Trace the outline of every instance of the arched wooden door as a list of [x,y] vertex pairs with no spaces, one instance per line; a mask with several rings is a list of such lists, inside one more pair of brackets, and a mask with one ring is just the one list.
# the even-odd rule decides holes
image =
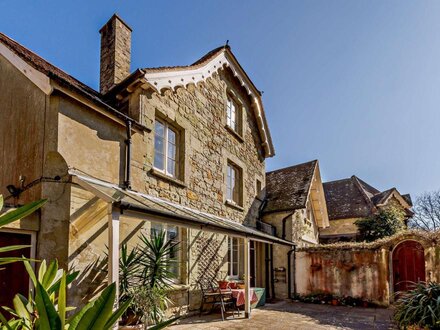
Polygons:
[[425,266],[424,247],[418,242],[409,240],[401,243],[394,249],[393,256],[393,274],[394,292],[412,290],[414,282],[425,281]]

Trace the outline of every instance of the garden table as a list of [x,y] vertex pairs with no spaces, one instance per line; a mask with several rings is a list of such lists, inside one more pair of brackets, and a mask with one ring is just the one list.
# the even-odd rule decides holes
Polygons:
[[[241,306],[245,304],[245,289],[230,289],[230,291],[232,295],[236,300],[236,306]],[[250,304],[257,302],[258,300],[258,298],[253,288],[250,288],[249,293]]]

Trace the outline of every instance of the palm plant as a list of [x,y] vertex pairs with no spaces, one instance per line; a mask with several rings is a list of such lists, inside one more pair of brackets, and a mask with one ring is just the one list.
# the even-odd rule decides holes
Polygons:
[[119,295],[120,293],[119,301],[122,302],[127,300],[129,296],[129,290],[139,284],[139,280],[141,271],[139,260],[139,249],[135,247],[129,251],[126,243],[121,245],[121,249],[119,263]]
[[[34,202],[28,204],[6,213],[0,215],[0,228],[19,220],[31,214],[43,206],[47,202],[46,198],[38,201]],[[27,245],[16,245],[14,246],[0,247],[0,253],[3,253],[22,249],[30,247]],[[18,261],[27,260],[23,257],[19,258],[13,257],[0,257],[0,265]],[[0,195],[0,213],[4,204],[4,200],[2,195]]]
[[165,230],[154,234],[149,238],[142,234],[140,237],[143,244],[144,244],[144,248],[140,250],[140,263],[142,266],[142,285],[148,285],[151,287],[169,288],[172,280],[175,276],[171,270],[176,264],[178,261],[170,257],[175,253],[178,248],[179,242],[167,239]]
[[432,282],[427,283],[423,282],[414,283],[414,289],[403,293],[398,293],[399,297],[396,306],[394,317],[399,326],[405,329],[412,326],[417,326],[423,328],[438,330],[440,329],[440,284]]

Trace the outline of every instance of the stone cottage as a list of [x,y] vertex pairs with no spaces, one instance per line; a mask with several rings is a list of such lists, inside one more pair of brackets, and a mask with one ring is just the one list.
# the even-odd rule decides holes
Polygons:
[[[201,297],[196,284],[201,279],[244,279],[246,290],[251,286],[266,288],[267,295],[273,297],[286,291],[286,287],[274,286],[273,251],[282,245],[287,252],[276,257],[285,264],[293,244],[288,237],[277,237],[260,216],[262,194],[266,187],[265,159],[274,155],[274,149],[264,111],[261,95],[228,46],[216,48],[189,66],[130,69],[131,43],[131,28],[115,14],[101,29],[101,64],[99,92],[82,83],[5,35],[0,33],[0,142],[1,150],[0,193],[6,196],[9,208],[46,197],[48,202],[41,211],[0,232],[0,242],[32,245],[26,255],[39,259],[58,259],[61,267],[83,271],[69,296],[70,304],[81,305],[82,299],[92,297],[102,282],[118,282],[119,245],[126,242],[130,248],[137,244],[139,233],[149,234],[160,229],[167,231],[169,237],[181,242],[172,295],[177,309],[182,313],[191,308],[197,308]],[[14,293],[8,271],[0,275],[1,305]],[[9,269],[15,273],[14,282],[25,292],[28,282],[22,271]],[[102,263],[108,263],[108,272],[102,270]],[[251,311],[247,300],[246,312]]]
[[[328,216],[318,161],[314,160],[309,162],[288,167],[266,173],[266,193],[262,208],[262,221],[274,227],[276,235],[280,238],[295,242],[296,246],[301,247],[312,246],[319,243],[319,230],[329,226]],[[276,246],[274,253],[274,269],[275,287],[286,297],[292,297],[294,286],[295,269],[290,260],[282,257],[288,252],[288,248],[283,246]],[[284,283],[288,284],[287,289]]]
[[357,220],[369,217],[376,213],[380,209],[392,206],[399,208],[405,213],[407,219],[413,215],[411,210],[412,204],[410,194],[402,195],[395,187],[381,192],[354,175],[350,178],[327,182],[323,184],[330,223],[329,227],[320,230],[320,239],[321,243],[329,243],[339,241],[355,241],[358,234],[358,230],[355,224]]

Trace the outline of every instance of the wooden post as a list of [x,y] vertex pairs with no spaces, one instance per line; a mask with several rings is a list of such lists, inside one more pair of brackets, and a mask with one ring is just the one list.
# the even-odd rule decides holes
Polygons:
[[[109,204],[108,221],[108,278],[108,284],[116,283],[116,297],[119,297],[119,226],[120,223],[119,218],[120,214],[119,210],[113,210],[112,203]],[[118,300],[116,299],[116,305]]]
[[245,296],[245,316],[246,318],[250,318],[251,311],[250,292],[250,241],[247,237],[245,238],[244,239],[244,268],[245,272],[244,274]]

